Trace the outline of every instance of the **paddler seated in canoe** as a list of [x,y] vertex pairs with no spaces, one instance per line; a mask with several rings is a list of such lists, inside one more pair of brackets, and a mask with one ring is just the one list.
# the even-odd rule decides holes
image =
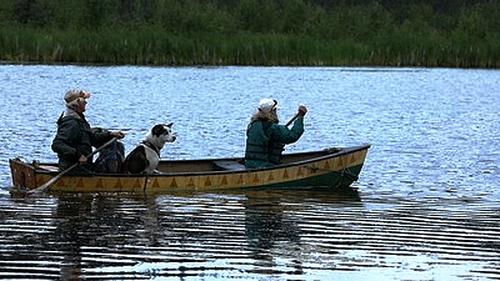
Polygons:
[[300,138],[304,131],[303,118],[307,112],[307,108],[303,105],[299,106],[296,120],[290,130],[287,125],[279,125],[279,120],[277,115],[278,103],[276,100],[267,98],[260,100],[258,109],[253,115],[247,129],[247,133],[245,157],[245,164],[246,168],[262,168],[280,164],[282,153],[286,144],[294,143]]
[[[52,150],[57,153],[59,160],[59,169],[63,171],[78,162],[80,165],[70,171],[73,173],[90,173],[96,170],[92,157],[87,158],[92,152],[92,147],[98,147],[113,138],[121,139],[125,135],[120,131],[113,131],[97,128],[91,129],[90,125],[83,114],[86,110],[87,100],[92,94],[82,90],[75,89],[65,92],[64,99],[66,107],[57,122],[58,127],[57,133],[52,143]],[[114,149],[116,153],[124,154],[124,145],[116,141],[106,147],[108,151],[107,155],[109,155],[109,149]],[[117,171],[98,171],[101,172],[119,172]],[[101,150],[99,154],[104,155],[104,151]]]

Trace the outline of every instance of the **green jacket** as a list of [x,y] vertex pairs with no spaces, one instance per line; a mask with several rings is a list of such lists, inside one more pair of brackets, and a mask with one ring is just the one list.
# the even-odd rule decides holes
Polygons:
[[[73,115],[61,116],[57,122],[58,126],[58,130],[51,147],[53,151],[57,153],[59,160],[59,165],[60,169],[65,169],[77,162],[81,155],[88,156],[92,151],[92,146],[98,146],[111,138],[109,131],[100,129],[92,129],[82,114],[79,115]],[[88,163],[92,164],[92,159],[88,159]]]
[[285,144],[289,144],[295,142],[300,138],[304,131],[303,118],[301,116],[295,120],[293,127],[289,130],[286,126],[260,120],[255,121],[249,124],[247,131],[247,135],[245,157],[245,166],[248,168],[260,168],[272,166],[280,163],[283,150]]

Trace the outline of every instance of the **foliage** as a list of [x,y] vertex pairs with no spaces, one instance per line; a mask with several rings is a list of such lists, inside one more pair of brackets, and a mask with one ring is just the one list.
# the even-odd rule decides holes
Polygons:
[[169,0],[0,0],[0,60],[24,62],[43,62],[178,65],[200,64],[289,65],[407,65],[473,67],[500,67],[500,2],[491,0],[410,0],[403,1],[375,0]]

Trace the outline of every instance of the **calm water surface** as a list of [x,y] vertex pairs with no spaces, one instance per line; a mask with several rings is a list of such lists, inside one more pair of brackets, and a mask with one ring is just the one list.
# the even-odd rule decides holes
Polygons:
[[[74,279],[245,280],[500,280],[500,121],[500,71],[447,69],[389,68],[266,68],[252,67],[184,68],[45,66],[18,66],[2,65],[0,72],[0,279]],[[162,157],[169,159],[194,159],[243,155],[246,125],[260,98],[272,96],[280,101],[282,122],[288,121],[300,103],[308,106],[304,136],[287,151],[303,151],[368,143],[372,145],[359,180],[348,190],[253,190],[205,193],[153,194],[47,194],[27,198],[12,192],[7,159],[20,156],[28,160],[56,161],[50,145],[56,130],[55,122],[63,109],[62,95],[71,86],[87,89],[94,93],[89,102],[87,116],[91,124],[107,128],[129,129],[124,142],[128,152],[141,140],[151,126],[160,122],[173,122],[179,140],[162,151]]]

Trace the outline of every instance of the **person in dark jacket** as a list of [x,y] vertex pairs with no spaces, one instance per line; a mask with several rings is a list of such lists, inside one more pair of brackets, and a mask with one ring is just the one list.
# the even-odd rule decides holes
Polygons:
[[57,132],[51,147],[53,151],[57,153],[59,160],[59,170],[65,170],[78,161],[81,164],[73,170],[72,173],[88,173],[94,170],[92,157],[87,160],[87,156],[92,152],[92,147],[97,147],[115,137],[119,139],[123,138],[124,134],[120,131],[114,132],[102,129],[91,129],[90,125],[85,118],[84,113],[86,109],[87,99],[91,96],[88,92],[80,90],[70,90],[65,93],[64,99],[66,104],[66,110],[62,113],[57,122],[58,127]]
[[300,138],[304,131],[303,118],[307,112],[307,108],[301,104],[298,109],[298,117],[294,122],[293,126],[290,130],[287,126],[278,124],[279,122],[277,114],[277,101],[272,99],[267,98],[260,101],[258,109],[252,117],[247,129],[247,133],[245,157],[245,164],[246,168],[262,168],[280,164],[283,150],[285,145],[295,142]]

